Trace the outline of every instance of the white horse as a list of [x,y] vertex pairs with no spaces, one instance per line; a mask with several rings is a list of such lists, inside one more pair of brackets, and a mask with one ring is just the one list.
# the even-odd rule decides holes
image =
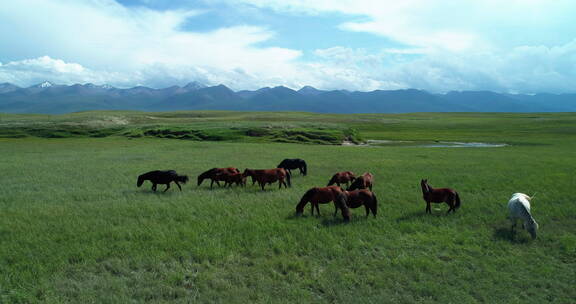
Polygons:
[[513,234],[518,219],[523,220],[523,226],[531,235],[534,240],[536,237],[536,233],[538,229],[538,225],[532,216],[530,212],[530,203],[531,197],[525,194],[521,193],[514,193],[508,203],[509,217],[512,222],[512,230]]

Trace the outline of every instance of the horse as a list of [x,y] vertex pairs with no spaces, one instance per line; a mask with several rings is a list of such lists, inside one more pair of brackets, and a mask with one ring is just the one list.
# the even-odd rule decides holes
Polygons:
[[158,170],[154,170],[156,171],[151,171],[138,176],[137,187],[141,187],[144,181],[149,180],[152,184],[152,190],[155,191],[157,190],[157,184],[166,184],[166,189],[163,191],[166,192],[170,187],[170,183],[174,182],[182,192],[182,188],[178,182],[185,183],[189,180],[188,176],[184,175],[179,175],[173,170],[168,170],[164,171]]
[[535,239],[538,228],[538,224],[532,216],[530,210],[530,203],[531,197],[525,194],[521,193],[514,193],[508,203],[509,218],[512,222],[512,228],[511,226],[512,233],[514,233],[518,218],[523,221],[523,227],[529,232],[533,239]]
[[337,209],[340,208],[342,212],[342,215],[345,221],[349,221],[351,214],[349,208],[357,208],[364,205],[366,212],[366,217],[368,217],[371,212],[375,218],[377,214],[378,203],[376,195],[372,192],[366,189],[358,189],[360,190],[348,191],[343,191],[338,194],[334,202],[335,202],[336,212],[335,210],[334,216],[336,216]]
[[291,170],[294,169],[299,169],[300,173],[301,174],[305,176],[307,175],[307,165],[305,161],[301,159],[295,158],[297,159],[285,159],[279,164],[278,164],[277,168],[282,168],[286,170],[291,176]]
[[451,211],[454,212],[460,207],[461,203],[458,193],[454,190],[449,188],[442,188],[434,189],[428,184],[427,179],[421,179],[421,186],[423,195],[423,199],[427,202],[426,213],[431,213],[431,203],[441,203],[446,202],[450,207],[447,213]]
[[197,185],[200,186],[205,179],[210,179],[211,181],[210,188],[212,188],[215,181],[218,186],[220,186],[220,185],[219,181],[223,181],[222,178],[222,174],[229,173],[240,173],[240,172],[237,168],[231,167],[227,167],[229,168],[213,168],[204,172],[198,176],[197,181],[198,179]]
[[[304,208],[309,201],[311,204],[311,214],[314,215],[314,208],[316,208],[318,217],[320,215],[319,204],[323,204],[328,203],[334,201],[337,195],[344,190],[338,186],[329,186],[327,187],[315,187],[308,190],[302,197],[300,201],[296,207],[296,215],[300,215],[304,212]],[[335,208],[335,215],[338,209],[335,202],[334,204]]]
[[354,173],[350,171],[346,171],[342,172],[339,172],[333,175],[329,182],[328,182],[327,186],[330,186],[336,184],[338,187],[342,184],[346,184],[346,186],[349,186],[349,183],[354,181],[356,178]]
[[282,168],[277,168],[273,169],[246,169],[243,173],[243,177],[251,176],[253,181],[257,181],[263,190],[266,184],[270,184],[277,181],[279,182],[279,189],[283,185],[287,188],[291,185],[290,174],[288,174],[286,170]]
[[373,183],[374,178],[372,174],[368,172],[367,172],[362,175],[356,178],[352,183],[346,190],[349,191],[360,189],[370,189],[370,191],[372,191]]
[[239,172],[230,173],[226,172],[228,173],[223,173],[218,176],[218,180],[219,179],[225,182],[224,187],[228,186],[230,187],[235,183],[236,185],[244,187],[246,183],[246,179],[243,175],[243,174]]

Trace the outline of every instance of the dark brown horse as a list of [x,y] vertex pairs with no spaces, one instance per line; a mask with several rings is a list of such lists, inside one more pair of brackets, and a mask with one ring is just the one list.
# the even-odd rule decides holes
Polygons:
[[210,188],[212,188],[215,181],[218,186],[220,186],[219,180],[220,181],[225,181],[222,179],[224,174],[240,173],[240,172],[237,168],[231,167],[227,167],[229,168],[213,168],[204,172],[198,176],[198,181],[197,185],[200,186],[204,179],[209,179],[211,180]]
[[[329,186],[327,187],[317,187],[309,189],[303,196],[300,201],[296,208],[296,214],[300,215],[304,212],[304,208],[309,201],[311,204],[311,214],[314,215],[314,208],[316,208],[318,217],[320,215],[319,204],[323,204],[328,203],[334,201],[337,195],[344,190],[338,186]],[[334,204],[335,208],[335,215],[338,209],[335,202]]]
[[345,171],[343,172],[339,172],[333,175],[329,182],[327,186],[330,186],[336,184],[338,187],[342,184],[346,184],[347,187],[351,181],[352,183],[356,178],[354,173],[350,171]]
[[352,183],[347,189],[347,191],[355,190],[360,189],[368,189],[372,190],[374,177],[371,173],[367,172],[362,175],[356,178]]
[[350,221],[350,212],[349,208],[357,208],[363,205],[366,211],[366,217],[368,217],[371,211],[375,218],[377,214],[378,204],[377,198],[374,193],[368,190],[364,189],[349,191],[344,191],[337,195],[335,202],[336,208],[340,208],[342,211],[342,215],[345,221]]
[[285,159],[279,164],[278,164],[277,168],[284,168],[291,176],[291,170],[294,169],[299,169],[300,173],[301,174],[305,176],[307,175],[307,166],[306,162],[302,159]]
[[179,182],[184,183],[188,182],[188,176],[184,175],[179,175],[173,170],[168,170],[164,171],[158,170],[154,170],[156,171],[151,171],[146,173],[139,176],[137,182],[137,187],[141,187],[144,181],[149,180],[152,184],[152,190],[155,191],[157,190],[157,184],[165,184],[166,186],[165,193],[170,187],[170,183],[174,182],[182,192],[182,189]]
[[239,172],[230,173],[226,172],[228,173],[223,173],[217,177],[219,179],[225,182],[224,186],[228,186],[231,187],[233,183],[234,184],[244,187],[246,183],[246,178],[243,174]]
[[271,184],[277,181],[279,182],[279,189],[283,184],[286,188],[291,185],[290,176],[285,169],[281,168],[277,168],[273,169],[245,169],[243,176],[248,178],[248,176],[252,177],[253,182],[257,181],[263,191],[266,184]]
[[426,213],[431,213],[431,203],[441,203],[446,202],[450,207],[447,213],[451,211],[455,212],[458,207],[459,209],[461,202],[458,194],[455,190],[448,188],[442,188],[434,189],[427,183],[427,179],[421,179],[421,186],[423,195],[423,199],[426,201],[427,205],[426,209]]

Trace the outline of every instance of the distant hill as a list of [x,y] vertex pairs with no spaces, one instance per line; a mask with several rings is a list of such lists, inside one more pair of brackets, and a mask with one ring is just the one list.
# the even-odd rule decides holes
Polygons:
[[326,113],[396,113],[419,112],[576,112],[576,94],[554,94],[544,93],[532,95],[520,94],[503,94],[487,91],[455,91],[444,94],[433,94],[426,91],[414,89],[394,90],[377,90],[369,92],[338,90],[319,90],[310,86],[306,86],[297,91],[283,86],[261,88],[253,91],[245,90],[235,92],[224,85],[205,86],[197,82],[192,82],[182,87],[176,86],[160,89],[155,89],[141,86],[125,89],[121,89],[106,85],[83,84],[65,85],[57,85],[46,81],[26,88],[22,88],[9,83],[0,83],[0,112],[15,113],[42,113],[53,114],[92,110],[133,110],[156,111],[196,110],[292,111],[304,111]]

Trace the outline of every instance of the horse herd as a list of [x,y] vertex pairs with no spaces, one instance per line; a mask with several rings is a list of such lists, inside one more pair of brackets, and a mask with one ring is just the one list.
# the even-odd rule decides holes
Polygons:
[[[326,187],[315,187],[307,190],[296,207],[296,215],[303,214],[305,206],[311,202],[311,215],[316,208],[316,215],[320,215],[319,204],[325,204],[333,202],[335,208],[334,217],[340,208],[344,221],[350,221],[350,208],[365,207],[366,217],[371,213],[376,218],[378,206],[377,196],[372,191],[374,179],[373,174],[367,172],[359,176],[350,171],[335,173],[329,181]],[[302,175],[307,176],[307,166],[305,161],[301,159],[285,159],[274,169],[245,169],[243,173],[235,167],[221,168],[213,168],[200,174],[197,179],[197,185],[200,186],[206,178],[210,180],[210,189],[215,182],[220,187],[220,182],[229,187],[235,184],[244,187],[249,176],[253,185],[257,182],[263,191],[266,185],[278,182],[279,187],[291,188],[291,170],[298,169]],[[538,225],[530,213],[530,196],[520,193],[514,193],[508,204],[509,217],[513,224],[512,229],[513,233],[518,219],[523,220],[523,225],[535,239]],[[431,203],[446,203],[449,207],[447,213],[454,212],[460,207],[461,203],[459,195],[455,190],[448,188],[434,188],[429,185],[427,179],[422,179],[420,182],[423,198],[426,203],[426,213],[431,213]],[[174,182],[182,191],[180,183],[185,183],[190,179],[185,175],[179,175],[173,170],[155,170],[143,174],[138,177],[137,186],[139,187],[148,179],[152,184],[152,190],[156,192],[158,184],[166,184],[165,193],[170,187],[170,183]],[[346,185],[346,191],[340,185]]]

